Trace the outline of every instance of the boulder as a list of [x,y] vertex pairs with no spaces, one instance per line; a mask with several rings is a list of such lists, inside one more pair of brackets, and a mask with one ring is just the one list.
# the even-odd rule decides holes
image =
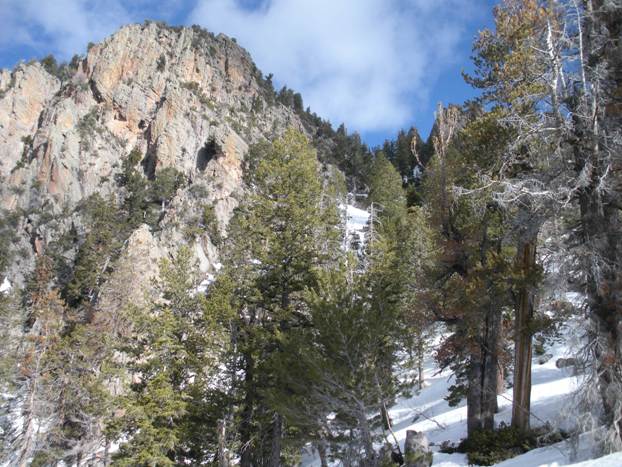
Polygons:
[[432,465],[433,455],[429,447],[429,443],[424,433],[419,432],[412,430],[408,430],[406,434],[405,447],[405,467],[428,467]]

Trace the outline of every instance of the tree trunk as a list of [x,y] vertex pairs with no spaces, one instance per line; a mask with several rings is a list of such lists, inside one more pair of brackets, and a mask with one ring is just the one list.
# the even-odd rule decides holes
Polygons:
[[622,328],[620,285],[622,281],[622,243],[619,238],[622,227],[620,188],[620,127],[622,123],[622,106],[619,99],[622,94],[622,63],[619,59],[622,48],[622,15],[619,2],[599,0],[585,0],[585,31],[586,69],[593,91],[587,95],[583,105],[591,111],[590,118],[577,121],[575,155],[577,178],[587,167],[590,175],[589,184],[584,187],[579,196],[584,245],[591,256],[586,268],[588,306],[593,327],[597,334],[598,345],[594,346],[598,382],[604,408],[604,421],[612,436],[610,448],[617,450],[622,448]]
[[316,446],[318,453],[320,459],[321,467],[328,467],[327,452],[326,442],[322,439],[321,440],[317,442]]
[[482,428],[486,430],[490,430],[494,429],[494,416],[497,410],[497,379],[499,362],[498,357],[499,341],[501,329],[501,312],[495,308],[494,300],[490,307],[489,313],[486,319],[486,324],[483,354],[482,384],[481,393],[482,397],[481,410]]
[[253,457],[252,442],[252,421],[255,398],[254,375],[254,361],[252,356],[248,354],[244,356],[246,361],[245,368],[245,394],[242,412],[242,418],[240,426],[240,439],[241,443],[240,464],[241,467],[252,467]]
[[226,420],[222,419],[223,420],[219,420],[217,429],[218,431],[218,467],[229,467],[230,465],[228,455],[226,448]]
[[365,461],[362,465],[366,466],[371,467],[375,465],[375,452],[373,446],[373,440],[371,430],[364,409],[361,409],[358,416],[359,420],[359,428],[361,432],[361,436],[366,457]]
[[104,457],[103,461],[104,467],[105,467],[109,466],[111,461],[110,456],[110,442],[108,438],[106,436],[105,442],[104,453],[103,457]]
[[424,356],[424,351],[423,336],[417,336],[418,341],[417,346],[417,362],[418,384],[418,389],[422,391],[424,384],[424,374],[423,370]]
[[501,314],[495,309],[495,304],[491,302],[488,315],[485,320],[479,352],[471,355],[470,364],[468,372],[467,403],[467,428],[468,436],[479,430],[494,430],[494,416],[497,410],[497,385],[499,361],[498,356],[499,342],[501,330]]
[[281,414],[275,413],[272,423],[271,438],[271,449],[270,454],[269,467],[278,467],[282,464],[280,460],[281,456],[282,434],[283,420]]
[[467,430],[468,436],[471,436],[473,433],[482,429],[482,422],[481,418],[482,412],[482,384],[482,365],[480,355],[472,354],[470,360],[470,366],[468,371],[467,404]]
[[505,372],[503,367],[501,363],[500,362],[498,366],[497,377],[497,395],[502,395],[505,390]]
[[513,383],[512,427],[525,431],[529,429],[530,417],[531,377],[532,347],[532,336],[531,323],[534,311],[534,292],[529,283],[529,278],[534,272],[536,264],[536,239],[520,244],[517,255],[520,269],[524,276],[524,281],[518,292],[516,308],[515,327],[514,337],[515,351],[514,359],[515,363]]

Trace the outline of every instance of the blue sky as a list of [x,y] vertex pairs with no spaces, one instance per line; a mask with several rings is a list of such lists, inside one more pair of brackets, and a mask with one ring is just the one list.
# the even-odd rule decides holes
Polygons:
[[101,40],[124,24],[152,19],[179,25],[199,24],[216,33],[222,32],[237,39],[240,44],[249,50],[263,73],[273,73],[277,87],[285,84],[302,94],[306,105],[336,126],[343,121],[349,130],[360,132],[366,142],[372,146],[394,136],[400,128],[416,126],[425,138],[431,128],[436,102],[459,103],[475,94],[461,79],[460,70],[470,68],[471,44],[477,31],[491,25],[494,0],[134,0],[0,0],[0,67],[11,68],[18,62],[51,54],[62,60],[84,53],[87,43]]

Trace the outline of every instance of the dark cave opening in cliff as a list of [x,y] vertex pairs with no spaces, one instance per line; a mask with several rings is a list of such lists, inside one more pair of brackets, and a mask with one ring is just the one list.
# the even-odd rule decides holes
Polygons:
[[222,153],[220,146],[216,143],[214,139],[209,139],[205,144],[198,152],[197,157],[196,163],[196,167],[199,171],[203,172],[206,168],[208,163]]

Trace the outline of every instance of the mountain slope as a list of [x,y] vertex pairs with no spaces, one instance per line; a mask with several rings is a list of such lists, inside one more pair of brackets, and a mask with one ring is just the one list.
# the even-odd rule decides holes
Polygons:
[[[158,227],[158,241],[166,250],[179,240],[178,222],[199,212],[190,189],[206,192],[202,200],[212,204],[219,226],[225,226],[242,190],[242,163],[250,145],[264,139],[271,139],[288,127],[304,128],[300,118],[294,110],[275,101],[271,83],[264,80],[246,51],[225,35],[215,36],[199,28],[171,28],[155,23],[126,26],[100,44],[91,45],[85,58],[76,57],[71,64],[50,70],[58,76],[51,75],[41,63],[20,64],[12,73],[2,69],[0,76],[0,172],[3,182],[0,194],[0,208],[20,214],[13,224],[15,254],[7,273],[11,281],[21,284],[33,265],[34,252],[41,252],[64,232],[75,227],[80,238],[84,229],[81,215],[75,209],[81,201],[94,194],[119,197],[121,191],[117,182],[124,161],[133,150],[141,153],[140,163],[145,177],[151,179],[169,166],[183,174],[185,181],[163,212]],[[216,251],[207,234],[197,239],[197,258],[202,260],[203,269],[218,261]]]

